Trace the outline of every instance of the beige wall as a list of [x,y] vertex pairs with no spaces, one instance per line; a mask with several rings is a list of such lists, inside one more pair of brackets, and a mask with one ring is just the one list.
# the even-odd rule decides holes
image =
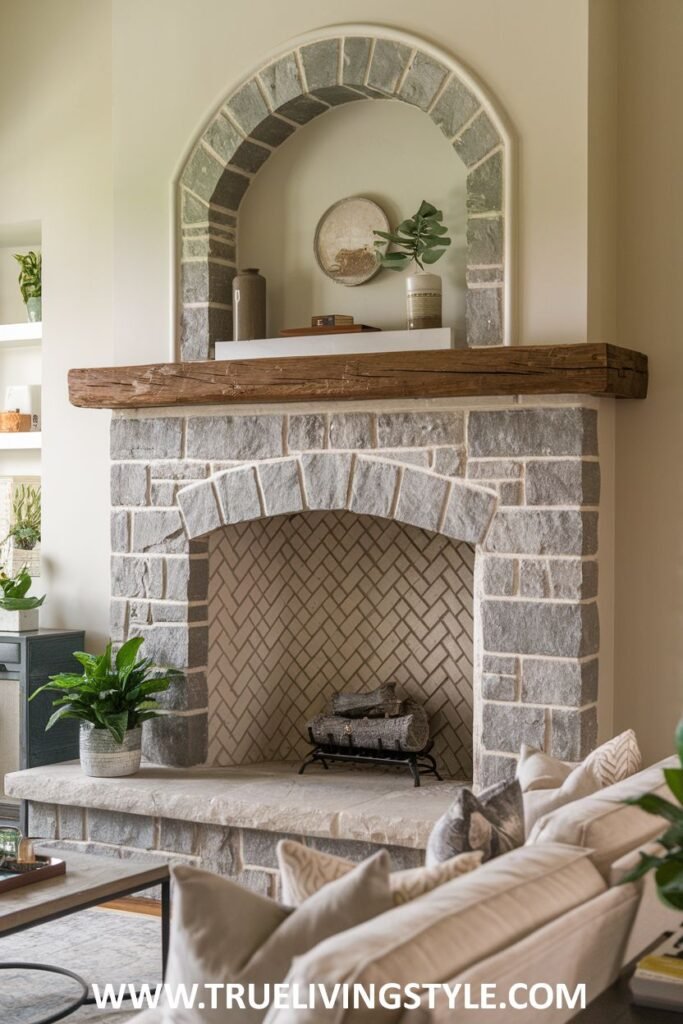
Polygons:
[[619,339],[621,344],[647,352],[650,359],[650,393],[646,402],[617,404],[616,659],[616,719],[619,726],[634,725],[649,759],[671,751],[674,725],[683,708],[683,342],[683,116],[683,5],[677,0],[620,0],[619,151]]

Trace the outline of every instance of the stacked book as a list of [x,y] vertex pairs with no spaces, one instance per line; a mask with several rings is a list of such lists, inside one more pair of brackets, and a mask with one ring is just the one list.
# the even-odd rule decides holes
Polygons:
[[373,332],[380,329],[361,324],[355,324],[353,316],[341,314],[323,314],[311,317],[311,327],[288,328],[280,331],[280,336],[289,337],[311,336],[316,335],[358,333]]
[[630,983],[633,1002],[640,1005],[678,1011],[683,1014],[683,926],[667,938],[651,952],[639,961]]

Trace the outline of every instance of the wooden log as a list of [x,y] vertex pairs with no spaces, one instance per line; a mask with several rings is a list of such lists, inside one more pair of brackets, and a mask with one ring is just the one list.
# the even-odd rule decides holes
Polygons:
[[402,702],[396,695],[396,684],[391,682],[382,685],[371,691],[355,693],[349,692],[341,692],[334,695],[330,702],[330,714],[337,716],[352,718],[367,716],[380,716],[388,713],[397,714]]
[[92,408],[129,409],[187,405],[330,401],[519,395],[582,394],[643,399],[647,393],[647,357],[641,353],[606,344],[579,344],[548,346],[519,346],[414,352],[371,353],[348,356],[314,356],[232,361],[211,361],[70,370],[69,395],[73,405]]

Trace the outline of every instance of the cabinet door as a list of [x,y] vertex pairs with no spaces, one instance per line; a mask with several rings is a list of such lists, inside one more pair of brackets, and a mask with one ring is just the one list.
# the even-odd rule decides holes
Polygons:
[[[46,692],[24,706],[25,719],[23,761],[24,767],[34,767],[78,758],[78,722],[73,720],[61,721],[46,733],[45,727],[53,711],[52,702],[57,695]],[[72,656],[73,650],[83,650],[83,634],[69,637],[42,637],[27,644],[27,697],[29,697],[53,675],[65,671],[79,671],[79,666]]]

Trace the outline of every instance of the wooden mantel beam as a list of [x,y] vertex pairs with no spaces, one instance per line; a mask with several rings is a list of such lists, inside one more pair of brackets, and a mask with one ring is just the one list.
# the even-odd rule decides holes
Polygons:
[[344,355],[303,356],[232,361],[209,361],[70,370],[68,394],[73,405],[90,408],[133,409],[187,405],[296,402],[557,394],[580,394],[645,399],[648,381],[647,357],[641,353],[606,344],[545,345]]

